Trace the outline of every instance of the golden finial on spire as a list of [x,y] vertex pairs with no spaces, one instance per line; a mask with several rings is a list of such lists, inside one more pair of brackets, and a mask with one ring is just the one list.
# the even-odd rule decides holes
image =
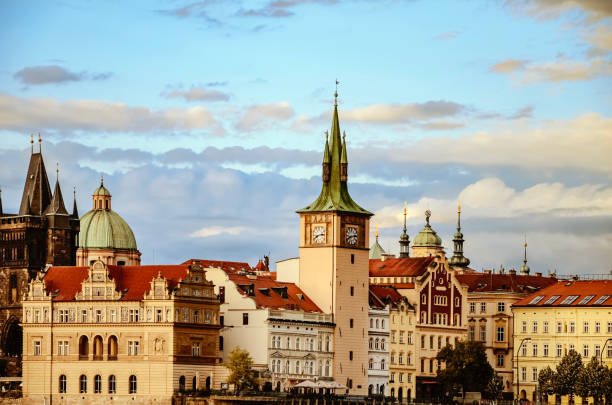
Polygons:
[[528,245],[526,239],[526,233],[524,236],[524,247],[526,248]]
[[335,98],[334,105],[337,106],[337,101],[338,93],[337,93],[339,82],[336,78],[335,85],[336,83],[336,87],[334,95]]
[[103,186],[103,183],[104,179],[103,174],[101,174],[101,186]]
[[343,141],[344,141],[346,137],[346,133],[344,130],[343,132]]
[[376,227],[376,231],[375,235],[378,240],[379,234],[379,226],[377,223]]
[[38,138],[39,148],[39,152],[41,152],[41,147],[42,141],[40,133],[38,133]]
[[403,211],[405,217],[407,213],[407,203],[408,202],[404,201],[404,209]]
[[33,133],[31,133],[31,141],[30,139],[31,147],[31,152],[33,153],[34,137]]
[[461,213],[461,207],[460,200],[458,200],[458,213]]
[[325,131],[326,141],[328,141],[328,135],[329,135],[327,130]]

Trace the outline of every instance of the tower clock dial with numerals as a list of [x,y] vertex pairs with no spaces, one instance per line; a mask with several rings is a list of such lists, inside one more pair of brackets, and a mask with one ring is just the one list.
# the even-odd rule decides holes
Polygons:
[[313,232],[313,241],[318,244],[322,244],[325,243],[326,237],[325,226],[319,225],[321,226],[315,226]]
[[346,243],[353,246],[357,245],[358,239],[358,235],[357,228],[355,227],[347,227],[346,230]]

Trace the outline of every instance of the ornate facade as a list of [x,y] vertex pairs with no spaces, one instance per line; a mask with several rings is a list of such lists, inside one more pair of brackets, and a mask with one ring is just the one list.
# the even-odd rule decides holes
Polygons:
[[51,267],[44,276],[40,275],[30,282],[23,303],[23,396],[26,401],[69,403],[150,403],[155,398],[157,403],[170,403],[173,392],[188,389],[219,387],[220,358],[219,353],[219,302],[213,291],[213,284],[207,281],[205,269],[198,263],[170,266],[110,266],[98,260],[87,267]]
[[22,350],[21,343],[22,297],[27,290],[28,282],[36,277],[38,273],[48,265],[74,265],[75,261],[79,227],[78,215],[75,201],[72,215],[66,210],[58,177],[52,194],[41,152],[36,153],[32,150],[18,214],[2,212],[2,204],[0,200],[0,357],[8,359],[11,366],[7,373],[15,376],[20,373],[19,360]]

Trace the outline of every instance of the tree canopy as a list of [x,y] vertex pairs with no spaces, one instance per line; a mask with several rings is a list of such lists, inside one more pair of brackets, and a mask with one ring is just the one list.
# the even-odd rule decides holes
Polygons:
[[230,374],[227,380],[227,383],[234,384],[236,391],[242,391],[242,390],[256,387],[258,384],[257,378],[255,376],[255,372],[252,368],[253,361],[248,351],[240,348],[241,347],[237,347],[229,354],[229,362],[223,365],[230,370]]
[[610,384],[610,371],[607,367],[603,366],[597,357],[593,357],[587,365],[587,366],[582,369],[578,376],[576,383],[576,393],[582,397],[593,397],[595,405],[602,402],[602,398],[612,391],[612,387]]
[[553,387],[554,386],[554,393],[561,395],[572,395],[576,394],[576,383],[581,372],[584,367],[583,365],[581,356],[574,350],[570,350],[567,354],[563,356],[560,363],[556,365],[556,370]]
[[485,391],[493,376],[493,369],[487,360],[485,349],[482,343],[474,341],[456,341],[455,346],[447,345],[438,352],[437,358],[440,363],[443,363],[444,367],[439,367],[437,373],[437,380],[445,392],[452,392],[454,386],[458,385],[462,387],[463,393],[468,392],[480,392]]

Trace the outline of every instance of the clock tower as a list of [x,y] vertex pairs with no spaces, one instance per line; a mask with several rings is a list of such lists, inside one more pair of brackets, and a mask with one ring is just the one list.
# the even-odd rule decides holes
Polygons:
[[297,211],[300,216],[300,238],[299,285],[310,298],[326,313],[331,313],[335,324],[334,341],[334,380],[347,386],[351,394],[367,394],[368,349],[367,345],[369,276],[369,219],[373,214],[361,207],[352,200],[348,190],[348,165],[345,134],[341,137],[338,115],[336,91],[331,132],[326,138],[322,168],[322,189],[318,198],[308,206]]

